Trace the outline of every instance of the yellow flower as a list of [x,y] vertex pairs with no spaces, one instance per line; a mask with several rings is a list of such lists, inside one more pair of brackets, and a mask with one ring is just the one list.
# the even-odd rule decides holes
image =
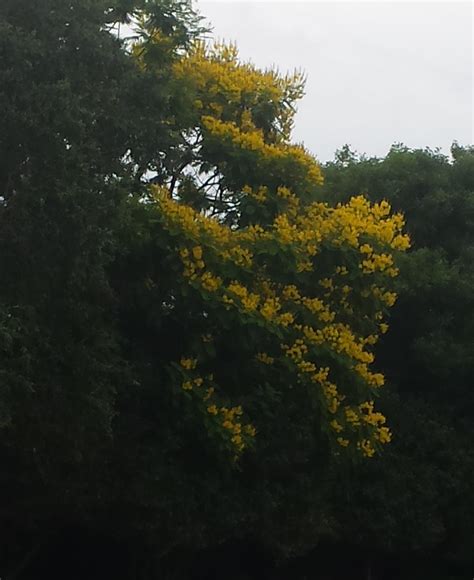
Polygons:
[[[204,401],[206,401],[210,399],[214,393],[214,388],[212,387],[206,389],[206,393],[204,397],[203,398]],[[215,405],[211,406],[216,408],[216,414],[217,412],[217,407],[215,407]],[[208,408],[208,412],[210,412],[209,410],[209,406]]]
[[280,325],[285,327],[292,323],[293,323],[294,319],[293,315],[291,313],[287,312],[280,315],[279,316],[277,320]]
[[259,361],[265,364],[270,365],[274,363],[274,358],[270,356],[266,353],[262,352],[263,353],[258,353],[255,358]]
[[186,369],[190,370],[195,368],[197,364],[197,359],[186,358],[182,357],[180,361],[181,366]]
[[193,255],[195,260],[201,260],[202,258],[202,247],[200,246],[195,246],[193,249]]
[[265,319],[269,321],[273,319],[276,315],[279,310],[280,310],[281,306],[277,298],[269,298],[265,300],[263,305],[260,309],[260,313]]
[[234,435],[231,440],[232,440],[233,443],[237,445],[241,445],[242,443],[242,439],[241,435],[237,434],[238,435]]
[[371,442],[368,439],[364,439],[358,443],[357,446],[359,450],[363,453],[363,455],[369,458],[373,456],[375,454],[375,450],[373,447]]
[[244,433],[252,437],[254,437],[256,434],[256,430],[254,426],[250,425],[246,425],[244,428]]
[[203,274],[200,279],[203,288],[209,292],[213,292],[219,289],[222,283],[222,279],[213,275],[208,271]]
[[377,429],[376,438],[383,444],[389,443],[391,440],[391,434],[388,428],[386,427],[380,427]]
[[298,289],[295,285],[289,285],[284,287],[282,291],[282,295],[285,300],[293,301],[295,302],[299,301],[301,297],[300,293]]
[[355,411],[349,407],[345,407],[345,415],[347,422],[353,425],[353,426],[357,426],[360,425],[360,421],[359,417]]

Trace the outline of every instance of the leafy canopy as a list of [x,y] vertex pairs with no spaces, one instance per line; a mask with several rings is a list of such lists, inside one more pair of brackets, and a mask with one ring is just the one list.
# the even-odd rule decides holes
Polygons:
[[[160,186],[151,187],[150,210],[156,213],[160,228],[155,232],[177,275],[169,294],[169,317],[184,316],[177,306],[185,297],[187,324],[196,326],[183,337],[183,358],[172,365],[174,376],[210,430],[220,430],[238,456],[259,429],[259,416],[252,417],[250,409],[259,404],[262,387],[271,386],[288,407],[297,407],[303,419],[320,428],[341,447],[352,447],[368,457],[391,438],[383,415],[375,411],[373,401],[383,381],[382,375],[369,369],[374,359],[371,349],[386,326],[382,318],[396,297],[390,290],[391,280],[397,273],[392,254],[408,247],[401,214],[391,215],[388,202],[371,205],[361,196],[335,208],[314,200],[323,179],[318,163],[302,146],[290,143],[290,129],[296,101],[302,94],[301,75],[281,77],[276,71],[262,71],[239,61],[235,47],[218,44],[209,48],[199,43],[173,68],[177,79],[187,86],[192,125],[182,132],[183,141],[175,173]],[[139,42],[134,48],[142,66],[147,66],[147,46]],[[232,345],[225,338],[225,329],[232,329]]]

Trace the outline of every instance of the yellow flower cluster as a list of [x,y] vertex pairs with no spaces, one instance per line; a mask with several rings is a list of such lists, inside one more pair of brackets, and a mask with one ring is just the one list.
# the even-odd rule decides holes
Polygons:
[[313,298],[303,297],[302,300],[303,305],[313,314],[315,314],[320,321],[325,322],[332,322],[335,317],[335,313],[331,311],[327,305],[319,298]]
[[222,284],[222,279],[219,277],[214,275],[208,271],[204,272],[200,278],[200,282],[203,289],[209,292],[214,292],[218,290]]
[[288,357],[297,363],[302,360],[304,355],[308,352],[308,347],[305,343],[303,339],[297,339],[295,343],[291,347],[286,345],[281,345],[283,350],[284,350],[287,357]]
[[268,187],[264,186],[259,187],[258,189],[252,188],[248,186],[244,186],[242,192],[255,200],[260,203],[264,203],[267,199],[268,195]]
[[231,260],[235,265],[243,267],[248,268],[252,266],[253,256],[251,251],[247,248],[243,247],[239,245],[235,245],[227,251],[219,252],[222,258]]
[[[256,430],[254,426],[250,424],[244,424],[242,421],[243,410],[241,406],[237,406],[229,408],[225,406],[219,406],[215,403],[211,401],[215,393],[214,387],[206,386],[204,378],[196,375],[190,371],[195,371],[197,364],[197,359],[182,357],[180,360],[180,365],[183,370],[187,371],[186,376],[181,385],[182,389],[188,393],[193,392],[204,402],[207,414],[217,418],[218,424],[222,427],[232,446],[235,459],[243,451],[250,438],[255,436]],[[206,379],[212,380],[214,376],[210,375]]]
[[390,267],[393,263],[390,256],[381,254],[374,258],[372,245],[365,241],[361,243],[360,238],[371,239],[393,250],[406,250],[409,246],[409,238],[401,232],[404,225],[403,217],[399,214],[390,214],[390,207],[385,201],[378,204],[372,204],[362,196],[352,197],[347,204],[340,204],[334,208],[324,203],[314,203],[308,206],[305,212],[301,213],[298,218],[298,225],[303,229],[313,228],[320,232],[323,238],[331,241],[334,245],[339,246],[346,244],[358,249],[365,258],[367,273],[374,271],[369,264],[375,263],[374,269],[382,271],[387,270],[389,275],[394,275]]
[[390,442],[392,438],[391,433],[388,427],[382,426],[384,427],[378,427],[374,435],[375,439],[377,439],[381,444],[385,444]]
[[224,122],[219,120],[213,116],[203,116],[201,119],[203,126],[208,132],[212,136],[226,141],[243,150],[259,152],[263,156],[267,156],[273,150],[272,146],[266,144],[263,132],[260,128],[245,132],[240,130],[236,123],[232,122]]
[[284,312],[278,316],[276,320],[278,324],[284,327],[288,327],[290,325],[294,322],[294,317],[292,313],[288,312]]
[[[343,415],[338,419],[333,419],[330,423],[331,428],[338,434],[349,429],[352,433],[356,433],[359,428],[364,429],[368,434],[357,442],[356,449],[366,457],[371,457],[375,454],[377,446],[381,444],[385,444],[391,442],[391,434],[389,429],[383,425],[387,419],[380,413],[374,411],[374,405],[373,401],[367,401],[357,406],[345,406],[343,410]],[[340,446],[347,447],[350,443],[350,438],[340,436],[335,439]],[[346,428],[344,426],[345,422]]]
[[[410,242],[402,232],[403,219],[399,214],[391,215],[388,203],[371,204],[361,196],[353,198],[348,204],[332,207],[323,203],[303,204],[288,187],[280,187],[272,191],[263,185],[256,188],[245,187],[242,192],[262,204],[275,198],[286,201],[276,205],[280,212],[264,224],[256,223],[240,229],[234,229],[173,199],[162,190],[156,189],[157,205],[164,229],[176,237],[185,280],[210,300],[239,312],[246,321],[256,321],[271,337],[281,336],[290,344],[281,346],[286,362],[282,367],[294,369],[286,379],[290,385],[297,379],[299,383],[314,389],[321,401],[321,410],[332,418],[328,425],[335,439],[343,448],[358,440],[357,449],[369,458],[381,444],[388,443],[391,437],[383,415],[367,408],[344,404],[347,384],[332,382],[341,369],[355,377],[359,386],[364,382],[369,392],[383,384],[383,376],[370,370],[374,357],[369,347],[377,341],[376,331],[385,332],[387,327],[381,320],[380,302],[390,307],[397,297],[379,282],[396,274],[391,250],[404,250]],[[251,117],[247,115],[244,130],[234,121],[223,121],[209,114],[204,116],[203,125],[215,137],[266,156],[296,155],[303,165],[310,162],[303,150],[267,142],[263,129],[254,126]],[[214,402],[212,392],[207,403],[207,413],[218,418],[237,450],[244,444],[244,430],[235,408],[220,407]],[[372,333],[362,337],[354,331],[351,314],[360,306],[359,296],[367,298],[366,320],[373,323]],[[289,265],[285,285],[272,257],[284,251]],[[267,365],[276,360],[255,347],[255,359]],[[183,381],[183,389],[188,392],[203,388],[191,377]],[[330,267],[326,266],[328,251],[335,257]],[[332,360],[330,370],[320,360]],[[355,274],[359,284],[350,283]],[[320,179],[315,168],[314,180]],[[340,317],[342,303],[345,317]]]
[[378,388],[384,385],[384,376],[380,373],[373,373],[368,369],[368,365],[365,363],[357,363],[353,368],[368,385],[373,388]]
[[[285,355],[294,362],[296,371],[299,376],[306,374],[310,375],[310,381],[321,385],[328,411],[333,415],[337,413],[345,397],[339,393],[336,385],[328,380],[329,368],[317,368],[315,363],[305,358],[308,353],[308,346],[302,339],[298,339],[292,346],[282,345]],[[386,420],[383,414],[374,411],[374,402],[366,402],[357,407],[345,406],[341,419],[352,428],[358,428],[362,426],[373,428],[371,437],[377,442],[382,444],[387,443],[392,439],[389,429],[383,426]],[[344,351],[354,358],[365,359],[371,362],[373,358],[372,354],[366,352],[361,348],[361,344],[356,342],[352,333],[343,325],[333,325],[317,331],[304,326],[305,336],[313,343],[315,336],[317,344],[322,344],[325,340],[335,343],[335,351],[340,352]],[[383,375],[368,372],[367,364],[356,365],[359,371],[364,368],[364,378],[371,387],[379,387],[383,382]],[[340,419],[333,419],[329,424],[337,434],[344,429]],[[356,448],[368,457],[373,456],[367,443]],[[344,447],[349,446],[349,439],[343,438],[336,438],[337,442]]]
[[268,321],[274,320],[277,314],[281,308],[280,302],[278,298],[267,298],[260,309],[260,314]]
[[363,421],[368,424],[374,426],[378,426],[384,424],[386,420],[382,414],[378,412],[374,412],[374,405],[373,401],[368,401],[360,404],[358,408],[360,413],[362,413]]
[[203,260],[194,260],[192,255],[187,248],[183,248],[180,252],[181,259],[183,263],[184,267],[183,273],[185,277],[188,277],[192,280],[196,279],[199,271],[205,268],[205,264]]
[[214,116],[208,115],[202,115],[201,121],[207,136],[217,139],[227,146],[242,151],[254,152],[260,160],[275,162],[280,165],[282,161],[290,161],[300,168],[301,173],[307,176],[308,181],[316,185],[321,185],[323,180],[321,170],[314,157],[301,146],[279,143],[267,143],[263,130],[255,128],[249,131],[243,131],[234,121],[222,121]]
[[197,359],[194,359],[182,357],[180,361],[180,364],[183,368],[188,370],[195,369],[197,364]]
[[282,296],[285,300],[299,304],[301,301],[301,295],[298,289],[295,285],[287,285],[282,288]]
[[290,215],[295,216],[300,206],[299,200],[297,196],[288,188],[284,186],[278,187],[276,192],[278,197],[286,201],[287,205],[287,211]]
[[[254,200],[255,223],[238,229],[176,200],[165,187],[152,186],[152,191],[163,230],[169,237],[168,247],[175,251],[184,276],[176,282],[190,286],[217,311],[233,310],[245,324],[256,324],[261,332],[266,334],[265,344],[273,356],[261,351],[263,343],[253,345],[255,359],[264,364],[274,364],[282,356],[282,381],[292,385],[296,381],[316,393],[321,402],[322,417],[329,416],[328,430],[341,447],[357,442],[357,448],[365,457],[371,457],[381,444],[388,443],[391,437],[382,414],[375,411],[372,401],[357,404],[359,388],[364,381],[368,394],[383,384],[383,376],[370,370],[374,358],[370,348],[387,329],[381,310],[392,305],[397,297],[380,282],[398,274],[391,254],[409,247],[409,239],[403,232],[404,221],[400,214],[393,214],[387,201],[372,204],[361,195],[335,207],[322,203],[310,203],[307,199],[322,181],[321,170],[314,157],[303,147],[289,143],[295,100],[302,96],[303,84],[300,75],[281,76],[276,70],[261,71],[250,64],[241,62],[234,45],[197,43],[186,55],[177,59],[174,69],[176,82],[184,81],[194,103],[195,135],[232,159],[251,159],[262,169],[261,180],[229,192],[239,199],[244,195]],[[217,401],[211,379],[197,376],[196,359],[183,357],[180,362],[181,385],[186,397],[202,398],[207,418],[218,423],[236,452],[240,453],[248,437],[256,436],[254,426],[243,424],[241,407],[224,407]],[[209,329],[215,337],[220,320],[209,320]],[[363,337],[357,330],[362,316],[368,329]],[[225,175],[225,168],[211,159],[204,159]],[[135,50],[141,66],[146,66],[146,60],[138,55],[143,46]],[[151,41],[163,44],[164,36],[158,34]],[[356,381],[334,379],[352,374]],[[261,110],[269,111],[268,115],[254,114]]]
[[200,377],[198,377],[193,380],[187,380],[182,383],[182,386],[183,390],[188,391],[192,391],[195,386],[200,387],[203,383],[203,379]]
[[375,450],[372,443],[369,439],[362,439],[364,440],[358,442],[357,444],[357,448],[363,453],[363,455],[369,458],[373,456],[375,454]]
[[184,234],[186,239],[195,241],[200,240],[203,244],[207,242],[213,246],[228,246],[233,239],[232,232],[229,228],[219,223],[216,219],[210,218],[198,212],[189,206],[178,202],[171,198],[168,188],[152,185],[151,192],[157,202],[162,214],[166,221],[166,226],[170,231],[177,232]]
[[267,365],[270,365],[274,363],[274,358],[270,356],[266,353],[262,352],[263,353],[257,353],[257,355],[255,357],[257,360]]
[[[326,379],[322,379],[325,375],[327,376],[325,372],[323,374],[319,373],[318,375],[312,377],[313,382],[318,382],[322,385],[322,389],[325,400],[326,406],[330,414],[334,415],[338,410],[342,401],[344,400],[344,395],[340,394],[337,388],[337,386]],[[314,379],[318,378],[317,381]]]
[[273,225],[277,236],[281,243],[289,245],[293,242],[298,238],[298,231],[296,225],[290,224],[289,217],[287,214],[279,214],[275,219]]
[[388,326],[386,323],[381,323],[379,326],[380,332],[383,334],[385,334],[388,330],[389,327]]
[[224,407],[218,407],[214,404],[207,407],[207,412],[211,415],[217,417],[221,425],[229,436],[230,441],[234,447],[237,454],[241,453],[246,448],[246,437],[255,437],[256,433],[256,430],[254,426],[250,424],[243,424],[241,421],[241,417],[243,413],[242,407],[238,406],[230,408]]
[[249,63],[241,62],[235,45],[216,42],[210,46],[198,41],[190,53],[175,64],[174,72],[176,79],[184,79],[187,83],[192,82],[199,97],[196,107],[202,114],[210,114],[235,121],[248,131],[256,127],[252,112],[259,104],[271,109],[280,133],[274,135],[274,139],[289,139],[294,115],[294,107],[287,106],[303,96],[303,77],[299,73],[283,76],[275,70],[261,71]]
[[371,287],[371,295],[385,304],[390,307],[394,305],[396,301],[397,297],[396,293],[388,291],[373,284]]
[[248,311],[252,311],[256,310],[258,305],[260,301],[260,296],[257,294],[249,292],[246,287],[242,285],[236,281],[232,281],[227,287],[227,293],[230,293],[231,298],[235,297],[239,298],[241,304],[244,310]]
[[396,270],[392,268],[393,264],[393,260],[392,256],[385,254],[378,254],[374,253],[369,256],[371,257],[362,261],[360,265],[364,273],[372,273],[376,271],[381,271],[379,272],[387,271],[391,275],[396,275]]
[[230,409],[223,407],[219,410],[222,417],[222,425],[226,430],[230,432],[231,438],[232,443],[236,446],[239,451],[242,451],[244,447],[242,436],[242,425],[238,420],[242,413],[242,409],[239,405],[239,407],[234,407]]

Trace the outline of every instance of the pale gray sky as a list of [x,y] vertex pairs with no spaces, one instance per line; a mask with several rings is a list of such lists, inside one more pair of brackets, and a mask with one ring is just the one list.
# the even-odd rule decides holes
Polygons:
[[236,41],[243,60],[250,60],[260,67],[276,65],[283,71],[301,69],[307,74],[306,95],[299,105],[294,134],[295,140],[302,141],[322,161],[332,159],[336,149],[347,143],[360,152],[380,156],[385,155],[393,142],[402,142],[411,147],[441,147],[447,154],[453,139],[464,145],[473,144],[473,7],[471,2],[337,2],[308,2],[199,0],[195,4],[213,27],[215,38]]

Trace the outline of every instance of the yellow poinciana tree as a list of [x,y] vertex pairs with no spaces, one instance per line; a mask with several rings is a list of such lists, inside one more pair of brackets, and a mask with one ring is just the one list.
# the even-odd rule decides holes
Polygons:
[[[186,123],[179,127],[181,142],[163,161],[167,176],[149,190],[158,226],[156,230],[157,244],[166,252],[168,268],[174,273],[168,293],[167,316],[183,329],[180,356],[166,363],[177,396],[184,397],[209,436],[237,458],[247,446],[257,445],[260,432],[269,441],[274,431],[291,440],[307,440],[308,432],[329,442],[338,453],[345,449],[370,457],[392,438],[383,415],[375,410],[374,401],[385,379],[373,369],[373,346],[386,330],[385,314],[396,298],[390,287],[397,273],[393,255],[409,246],[401,214],[392,215],[388,203],[371,204],[362,197],[352,198],[348,204],[333,206],[318,199],[322,176],[317,160],[301,145],[291,143],[290,136],[296,102],[303,94],[303,77],[299,74],[283,76],[274,70],[263,71],[239,60],[235,46],[197,44],[189,53],[176,59],[174,67],[176,99],[181,99]],[[141,66],[153,69],[153,36],[148,42],[134,47]],[[293,437],[292,432],[303,429],[305,438]]]

